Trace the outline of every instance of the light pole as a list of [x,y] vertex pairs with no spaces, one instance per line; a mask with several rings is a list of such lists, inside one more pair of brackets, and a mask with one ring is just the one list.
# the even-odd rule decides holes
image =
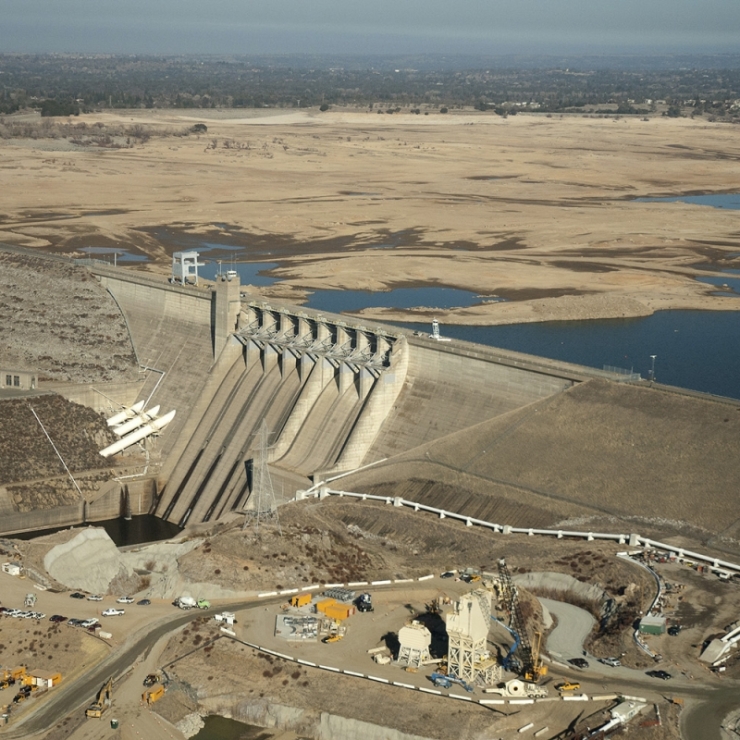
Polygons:
[[657,356],[658,355],[650,355],[651,360],[650,381],[650,382],[654,382],[655,378],[655,360]]

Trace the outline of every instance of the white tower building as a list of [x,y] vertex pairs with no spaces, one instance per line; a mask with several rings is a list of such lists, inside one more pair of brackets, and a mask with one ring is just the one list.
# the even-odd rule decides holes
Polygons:
[[479,589],[463,596],[459,601],[454,603],[452,611],[446,615],[447,632],[449,641],[448,650],[448,674],[454,675],[472,684],[476,682],[489,685],[501,680],[501,668],[487,649],[487,637],[490,625],[492,593],[485,589]]

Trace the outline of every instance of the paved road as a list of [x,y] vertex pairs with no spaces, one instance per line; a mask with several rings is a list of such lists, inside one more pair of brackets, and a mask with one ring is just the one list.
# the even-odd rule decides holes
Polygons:
[[183,613],[174,613],[172,617],[156,624],[148,631],[144,631],[129,645],[115,653],[89,672],[68,684],[64,684],[35,712],[19,719],[0,732],[3,738],[24,738],[48,730],[72,712],[90,704],[103,683],[111,676],[118,676],[125,672],[145,650],[155,644],[162,636],[199,617],[212,615],[227,610],[263,607],[265,604],[284,601],[286,597],[275,597],[256,600],[253,597],[205,610],[194,610]]
[[540,598],[540,602],[557,618],[558,622],[555,628],[547,638],[547,649],[551,654],[561,656],[565,659],[581,656],[583,652],[583,646],[584,642],[592,630],[595,620],[591,614],[584,610],[571,604],[549,599]]
[[[131,643],[112,655],[89,672],[68,684],[62,686],[37,710],[0,730],[0,736],[9,740],[26,738],[48,730],[74,711],[80,711],[90,703],[102,684],[111,676],[120,676],[133,664],[143,652],[155,644],[164,635],[201,616],[210,616],[224,610],[264,608],[266,604],[284,602],[285,597],[279,596],[257,600],[253,597],[213,607],[207,610],[195,610],[182,613],[177,612],[141,632]],[[634,692],[646,691],[694,699],[698,704],[687,710],[681,721],[682,735],[686,740],[721,740],[720,728],[723,718],[731,711],[740,707],[740,690],[737,682],[727,681],[727,686],[718,687],[698,685],[679,679],[664,683],[647,677],[642,672],[624,668],[611,669],[591,660],[589,669],[583,672],[566,669],[566,674],[601,680],[608,684],[617,684],[623,692],[626,684]],[[556,638],[556,645],[566,650],[565,659],[576,645],[575,655],[581,655],[586,618],[576,617],[580,626],[568,629]],[[554,602],[553,613],[560,615],[565,613],[561,607],[570,605]],[[430,582],[412,585],[416,588],[429,588]]]
[[[697,700],[697,704],[687,709],[681,716],[681,735],[686,740],[721,740],[721,723],[726,715],[740,707],[740,691],[736,682],[725,688],[712,688],[695,684],[688,684],[679,677],[660,686],[660,681],[646,677],[643,672],[623,667],[613,668],[597,663],[591,656],[589,668],[584,674],[591,679],[594,673],[600,674],[609,683],[624,682],[639,690],[661,691],[665,696],[683,696]],[[547,645],[549,653],[566,659],[583,655],[583,644],[590,631],[595,620],[588,612],[572,605],[548,599],[540,599],[541,603],[558,619],[558,624],[548,638]]]

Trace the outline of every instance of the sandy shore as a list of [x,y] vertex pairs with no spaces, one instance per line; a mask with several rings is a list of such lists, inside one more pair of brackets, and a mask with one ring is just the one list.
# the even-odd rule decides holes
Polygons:
[[[695,279],[740,264],[739,212],[679,203],[634,203],[636,197],[736,190],[740,143],[732,125],[661,117],[649,120],[521,115],[504,119],[491,113],[468,112],[380,115],[356,111],[135,111],[87,115],[69,121],[80,126],[81,140],[107,128],[140,125],[156,135],[146,140],[116,138],[123,148],[71,145],[68,139],[0,139],[0,186],[4,194],[0,223],[0,241],[64,253],[87,247],[109,247],[149,256],[148,269],[168,273],[171,251],[199,246],[203,242],[246,247],[238,252],[215,248],[204,257],[277,262],[281,282],[263,291],[265,295],[300,302],[308,290],[329,289],[385,291],[399,286],[434,285],[469,289],[490,300],[472,308],[408,311],[366,310],[366,315],[380,319],[425,319],[432,313],[448,322],[474,324],[643,315],[669,308],[738,310],[738,298],[712,295],[718,289]],[[179,136],[197,121],[208,125],[207,134]]]

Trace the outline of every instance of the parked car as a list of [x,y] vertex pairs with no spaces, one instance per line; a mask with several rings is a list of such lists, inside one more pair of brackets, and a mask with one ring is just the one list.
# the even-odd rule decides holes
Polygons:
[[676,636],[680,633],[681,629],[681,625],[676,624],[674,625],[673,625],[668,628],[667,633],[671,636]]
[[92,627],[98,624],[99,624],[99,620],[96,618],[92,618],[85,620],[81,621],[79,626],[86,628]]
[[447,572],[443,572],[440,576],[440,578],[445,579],[452,578],[456,576],[456,573],[453,571],[445,571]]
[[66,621],[67,619],[66,617],[61,615],[55,614],[50,617],[50,621],[56,623],[60,623]]
[[119,616],[125,614],[125,609],[109,608],[102,611],[102,616]]
[[103,599],[102,595],[92,594],[87,596],[87,600],[98,602],[103,600]]
[[117,599],[117,603],[128,604],[130,604],[134,602],[134,598],[133,598],[129,596],[124,596]]
[[568,660],[568,663],[578,668],[584,669],[589,667],[588,662],[583,658],[573,658]]
[[77,627],[81,625],[83,620],[75,618],[72,618],[67,621],[68,626]]
[[144,606],[152,604],[150,600],[145,598],[146,599],[142,599],[137,602],[137,605],[142,605]]
[[669,680],[672,676],[667,672],[663,670],[651,670],[646,672],[646,675],[663,680]]
[[603,664],[612,667],[618,667],[622,664],[618,659],[614,658],[600,658],[599,661]]
[[70,594],[70,597],[76,599],[85,599],[85,594],[78,592],[74,592]]

